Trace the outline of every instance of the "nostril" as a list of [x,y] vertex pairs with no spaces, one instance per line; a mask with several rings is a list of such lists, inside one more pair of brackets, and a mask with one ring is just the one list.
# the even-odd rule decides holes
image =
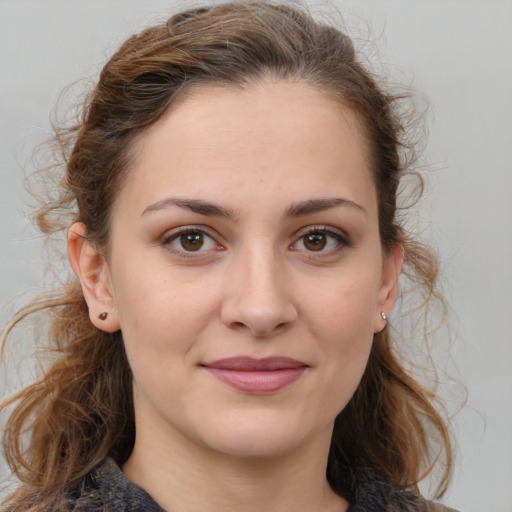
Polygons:
[[[223,301],[221,312],[221,319],[224,325],[234,330],[241,332],[247,328],[255,337],[262,338],[272,337],[275,334],[284,332],[297,318],[297,310],[288,298],[280,296],[263,296],[255,293],[253,288],[251,293],[244,293],[242,297],[230,297]],[[261,285],[261,281],[257,284]]]

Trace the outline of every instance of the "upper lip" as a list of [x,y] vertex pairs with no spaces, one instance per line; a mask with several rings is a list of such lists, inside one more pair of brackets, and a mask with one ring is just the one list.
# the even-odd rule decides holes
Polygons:
[[234,357],[220,359],[212,362],[204,363],[200,366],[217,369],[239,371],[268,371],[288,369],[294,369],[309,366],[305,363],[291,358],[278,356],[279,357],[268,357],[259,359],[245,356],[238,356]]

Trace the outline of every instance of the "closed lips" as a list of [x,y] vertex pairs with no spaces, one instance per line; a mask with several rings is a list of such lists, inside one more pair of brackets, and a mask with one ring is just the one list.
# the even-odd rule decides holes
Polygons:
[[208,368],[213,368],[229,370],[248,371],[271,371],[287,369],[294,369],[309,366],[304,363],[287,357],[271,357],[260,359],[256,359],[248,357],[233,357],[215,361],[210,363],[206,363],[202,365]]
[[286,357],[272,357],[261,359],[257,359],[246,357],[233,357],[219,360],[201,365],[215,377],[222,382],[237,390],[248,393],[257,394],[276,392],[288,386],[300,378],[302,374],[308,367],[305,363]]

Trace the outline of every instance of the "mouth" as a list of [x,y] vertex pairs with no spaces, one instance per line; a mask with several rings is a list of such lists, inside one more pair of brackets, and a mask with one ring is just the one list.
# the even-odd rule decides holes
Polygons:
[[258,359],[242,356],[222,359],[200,365],[220,381],[240,391],[256,394],[276,392],[288,386],[300,378],[303,373],[310,366],[300,361],[285,357],[271,357]]

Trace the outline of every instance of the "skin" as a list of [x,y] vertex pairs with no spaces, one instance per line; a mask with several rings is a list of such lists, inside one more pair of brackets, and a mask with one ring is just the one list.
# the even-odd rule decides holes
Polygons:
[[[137,435],[134,451],[122,471],[148,491],[165,510],[216,510],[344,511],[349,504],[331,491],[324,474],[334,419],[353,394],[363,374],[375,333],[386,326],[380,312],[392,312],[402,260],[401,246],[383,253],[378,228],[377,194],[369,166],[367,145],[353,113],[310,86],[299,83],[260,81],[241,89],[205,87],[178,103],[140,136],[134,149],[135,156],[129,179],[113,204],[111,239],[108,257],[84,240],[85,227],[78,222],[69,229],[69,255],[89,306],[92,323],[109,332],[121,329],[133,375]],[[203,365],[215,360],[235,356],[258,358],[285,356],[301,362],[307,367],[297,380],[275,392],[244,392],[216,379]],[[192,251],[179,230],[185,228],[198,241]],[[97,317],[102,311],[109,312],[106,321]]]

